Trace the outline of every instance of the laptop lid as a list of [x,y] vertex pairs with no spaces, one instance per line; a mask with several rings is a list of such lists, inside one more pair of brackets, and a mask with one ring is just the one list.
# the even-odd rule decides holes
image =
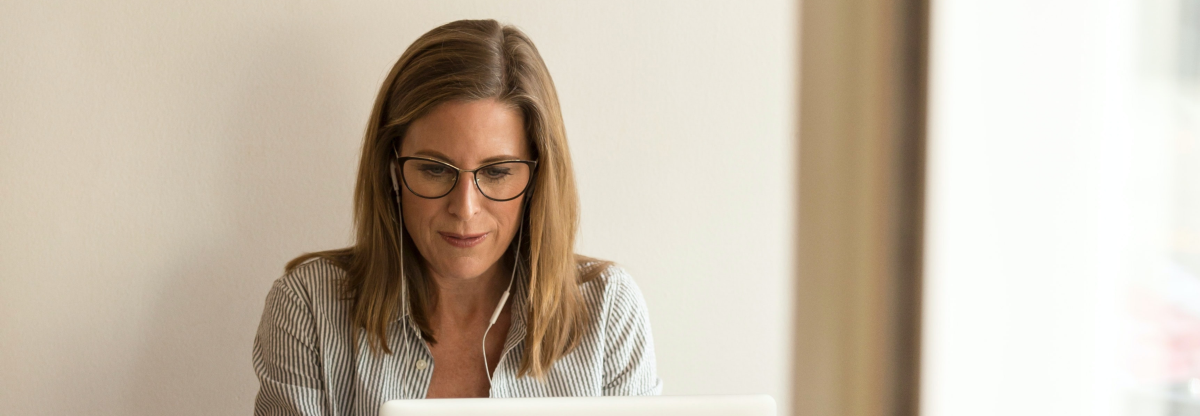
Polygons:
[[563,415],[590,416],[776,416],[776,403],[769,395],[714,395],[709,396],[575,397],[494,399],[490,398],[453,399],[397,400],[389,401],[383,404],[380,410],[380,416],[555,416]]

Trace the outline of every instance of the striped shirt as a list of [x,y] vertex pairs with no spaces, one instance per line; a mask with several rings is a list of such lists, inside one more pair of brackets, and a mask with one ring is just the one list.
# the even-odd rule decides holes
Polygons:
[[[406,313],[390,325],[387,332],[392,354],[372,353],[364,331],[353,328],[351,302],[343,297],[341,286],[345,271],[320,258],[301,265],[275,281],[269,293],[253,347],[253,365],[261,386],[255,404],[255,415],[376,415],[381,404],[387,400],[426,398],[434,366],[433,358],[417,327]],[[662,383],[657,376],[650,324],[644,299],[634,280],[623,270],[613,265],[592,280],[579,285],[592,318],[579,346],[552,365],[544,380],[516,376],[524,346],[527,314],[527,290],[520,284],[515,285],[510,329],[492,379],[490,397],[520,397],[661,395]],[[359,336],[359,348],[355,351],[352,337]]]

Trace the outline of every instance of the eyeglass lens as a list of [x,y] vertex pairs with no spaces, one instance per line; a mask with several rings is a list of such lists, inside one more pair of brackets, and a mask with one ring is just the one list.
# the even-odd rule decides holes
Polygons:
[[[508,200],[519,196],[528,185],[531,175],[530,166],[523,162],[503,162],[480,167],[474,174],[478,189],[488,198],[496,200]],[[403,162],[402,173],[405,183],[411,192],[426,198],[437,198],[448,194],[456,183],[460,171],[449,165],[434,161],[415,159],[408,159]]]

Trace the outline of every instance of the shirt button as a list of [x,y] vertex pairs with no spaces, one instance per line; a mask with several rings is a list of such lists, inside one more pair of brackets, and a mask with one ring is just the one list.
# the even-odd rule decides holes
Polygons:
[[419,359],[416,363],[416,368],[419,370],[424,370],[428,367],[428,363],[427,361],[423,359]]

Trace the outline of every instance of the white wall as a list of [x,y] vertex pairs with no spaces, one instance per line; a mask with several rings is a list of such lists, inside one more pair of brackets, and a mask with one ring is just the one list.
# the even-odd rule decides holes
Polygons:
[[302,252],[344,246],[350,241],[351,195],[363,127],[379,83],[404,48],[422,32],[454,19],[490,17],[521,26],[537,43],[558,84],[584,201],[580,252],[621,262],[642,286],[651,310],[661,373],[668,394],[769,393],[788,409],[791,270],[794,7],[789,0],[759,2],[588,2],[357,2],[341,7],[324,2],[5,2],[0,7],[0,219],[0,414],[249,414],[257,385],[250,366],[250,347],[267,289],[286,261]]

